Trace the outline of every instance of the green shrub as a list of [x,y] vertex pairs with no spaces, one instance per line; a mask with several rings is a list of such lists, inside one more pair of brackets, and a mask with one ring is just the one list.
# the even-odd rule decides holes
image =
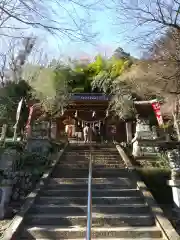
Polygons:
[[48,157],[46,157],[36,153],[24,152],[21,157],[20,162],[18,164],[18,169],[21,170],[19,169],[23,170],[28,169],[32,171],[35,169],[41,169],[45,167],[49,164],[49,160]]
[[139,174],[141,178],[145,183],[153,195],[156,200],[159,204],[172,204],[173,202],[172,193],[171,186],[170,188],[167,184],[167,180],[171,179],[170,178],[171,173],[170,169],[166,168],[138,168],[137,171]]

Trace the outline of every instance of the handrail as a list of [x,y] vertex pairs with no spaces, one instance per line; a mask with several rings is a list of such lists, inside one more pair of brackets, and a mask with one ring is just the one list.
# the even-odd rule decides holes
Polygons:
[[91,235],[92,219],[92,146],[90,142],[90,155],[89,166],[88,183],[88,194],[87,211],[87,227],[86,236],[86,240],[91,240]]

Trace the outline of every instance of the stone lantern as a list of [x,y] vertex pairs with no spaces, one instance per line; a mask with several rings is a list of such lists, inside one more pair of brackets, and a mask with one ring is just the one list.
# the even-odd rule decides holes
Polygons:
[[171,169],[171,179],[173,180],[180,179],[180,154],[179,149],[170,149],[172,150],[168,150],[167,153],[168,158],[170,167]]
[[174,200],[175,210],[178,214],[179,217],[180,203],[180,150],[179,146],[171,146],[171,145],[169,142],[167,148],[168,148],[167,153],[168,158],[169,162],[169,165],[171,169],[171,179],[166,183],[172,188],[173,202]]

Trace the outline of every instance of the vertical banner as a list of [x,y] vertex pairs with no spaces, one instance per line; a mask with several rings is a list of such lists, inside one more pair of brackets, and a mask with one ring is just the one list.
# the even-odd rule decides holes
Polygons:
[[155,113],[159,126],[162,126],[164,124],[162,116],[160,107],[160,103],[156,101],[155,101],[151,103],[152,105],[152,107]]
[[16,115],[16,124],[14,126],[14,132],[13,141],[16,141],[17,137],[17,128],[20,117],[21,110],[23,102],[23,97],[18,104]]
[[17,125],[20,117],[20,115],[23,102],[23,98],[22,98],[19,103],[17,108],[16,117],[16,123]]

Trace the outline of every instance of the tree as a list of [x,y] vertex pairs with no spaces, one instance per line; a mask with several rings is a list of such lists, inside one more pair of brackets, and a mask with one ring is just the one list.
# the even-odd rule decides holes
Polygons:
[[62,63],[57,63],[57,65],[55,66],[51,66],[43,68],[42,68],[37,77],[36,81],[31,82],[31,84],[35,91],[35,93],[34,97],[40,101],[42,107],[49,116],[52,117],[54,113],[55,113],[66,106],[69,96],[69,92],[71,92],[71,89],[69,89],[69,84],[71,80],[71,69],[67,66],[60,64]]
[[14,56],[14,54],[12,54],[11,59],[10,66],[12,74],[12,80],[16,83],[17,83],[21,80],[22,80],[23,67],[27,59],[33,48],[35,44],[36,39],[29,37],[27,38],[25,38],[22,43],[22,47],[18,52],[17,57]]
[[0,55],[0,81],[1,87],[4,87],[6,79],[5,73],[6,71],[7,58],[6,54],[2,53]]
[[130,54],[125,52],[121,47],[119,47],[114,51],[113,56],[114,57],[117,59],[120,59],[125,58],[125,59],[130,57]]
[[9,41],[8,48],[3,51],[3,53],[0,53],[0,82],[1,86],[5,86],[6,81],[13,81],[17,83],[19,81],[23,79],[23,70],[26,60],[27,62],[28,57],[31,53],[33,48],[34,48],[36,40],[35,38],[27,37],[26,38],[19,40],[21,39],[13,39]]
[[71,84],[72,80],[72,70],[68,67],[70,66],[66,66],[59,64],[58,64],[55,69],[54,71],[55,75],[53,80],[53,84],[55,91],[55,103],[54,101],[55,111],[56,111],[60,109],[63,110],[66,106],[72,90]]
[[145,0],[141,1],[121,0],[113,0],[111,8],[116,9],[116,13],[115,15],[118,20],[118,22],[124,24],[128,24],[130,31],[134,30],[132,35],[128,37],[132,40],[138,40],[138,43],[145,45],[151,43],[161,34],[168,29],[171,28],[175,29],[179,31],[180,29],[180,4],[179,0],[165,1],[167,0]]
[[26,103],[29,99],[31,95],[30,93],[32,89],[27,82],[22,79],[22,69],[27,59],[33,48],[35,43],[35,39],[29,38],[25,38],[16,56],[14,51],[16,46],[14,43],[9,47],[8,52],[4,54],[3,63],[1,67],[1,78],[0,99],[0,109],[1,111],[0,118],[6,122],[12,124],[16,122],[16,112],[19,101],[23,98],[23,104],[21,109],[21,113],[18,125],[15,125],[15,134],[18,127],[23,134],[23,132],[28,115],[28,109]]
[[92,62],[92,69],[96,69],[98,70],[94,71],[95,74],[93,78],[92,85],[93,88],[97,88],[101,90],[103,92],[107,94],[111,94],[112,96],[109,108],[117,115],[121,118],[125,119],[132,116],[134,113],[134,109],[132,101],[132,95],[130,90],[130,86],[126,84],[126,82],[121,80],[121,76],[125,70],[126,71],[131,66],[132,62],[131,57],[129,54],[125,53],[123,49],[121,48],[117,48],[111,58],[106,60],[99,57],[93,64]]
[[22,97],[23,98],[25,99],[22,106],[20,118],[18,126],[21,132],[23,132],[23,130],[27,121],[28,115],[28,109],[26,105],[26,101],[27,103],[31,97],[31,93],[32,89],[29,85],[28,83],[23,80],[21,80],[17,83],[13,82],[6,82],[4,86],[0,89],[0,119],[5,123],[9,122],[8,123],[9,125],[13,125],[16,121],[16,113],[18,104]]
[[95,35],[89,32],[89,26],[91,22],[89,16],[89,10],[95,10],[99,3],[93,0],[84,1],[82,4],[77,1],[70,1],[44,0],[37,1],[29,0],[19,0],[15,1],[11,0],[1,0],[0,3],[1,18],[0,21],[0,30],[1,36],[12,37],[21,37],[21,34],[27,30],[35,28],[45,31],[44,30],[52,34],[56,34],[60,37],[68,37],[71,39],[81,40],[86,41],[90,41]]
[[180,34],[179,30],[175,29],[169,29],[166,34],[155,42],[153,47],[152,50],[151,58],[156,61],[158,61],[158,65],[161,66],[162,71],[161,84],[161,95],[163,95],[170,96],[173,101],[172,113],[174,125],[178,138],[179,142],[180,140],[180,116],[179,112],[180,108],[180,57]]
[[113,83],[113,82],[125,69],[128,65],[128,60],[123,57],[121,58],[117,58],[113,56],[109,60],[101,58],[103,57],[98,56],[94,62],[89,66],[90,70],[93,74],[94,75],[93,77],[92,86],[93,88],[97,88],[101,91],[108,93],[110,93],[112,89]]
[[152,95],[157,96],[163,99],[165,103],[169,103],[173,120],[174,127],[176,131],[179,141],[180,139],[180,117],[179,113],[180,103],[180,82],[179,78],[180,66],[179,56],[180,52],[180,44],[179,40],[180,38],[179,31],[173,29],[169,29],[166,34],[155,40],[150,49],[148,54],[144,60],[138,61],[131,67],[129,71],[124,73],[122,77],[138,94],[144,98],[151,98]]
[[88,66],[89,62],[87,62],[76,60],[75,62],[74,60],[71,66],[71,78],[72,80],[69,85],[73,93],[77,93],[76,92],[80,93],[91,92],[91,81],[90,76],[88,70]]

